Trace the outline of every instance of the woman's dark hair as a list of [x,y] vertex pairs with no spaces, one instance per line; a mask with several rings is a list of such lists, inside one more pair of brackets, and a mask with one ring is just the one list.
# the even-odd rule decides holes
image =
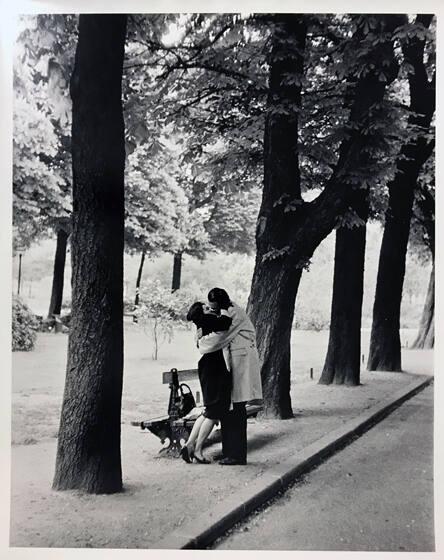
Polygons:
[[213,303],[217,303],[221,309],[228,309],[232,304],[230,298],[225,290],[217,287],[211,290],[208,294],[208,301]]
[[187,315],[186,317],[187,321],[191,321],[195,323],[203,316],[204,312],[203,307],[203,303],[198,301],[198,302],[193,303],[188,311]]

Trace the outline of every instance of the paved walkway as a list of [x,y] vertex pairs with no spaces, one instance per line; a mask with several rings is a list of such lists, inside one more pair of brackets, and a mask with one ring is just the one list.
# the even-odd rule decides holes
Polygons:
[[403,551],[434,551],[433,468],[433,388],[429,386],[406,402],[366,433],[307,475],[260,513],[251,516],[218,542],[212,548],[236,550],[251,549],[310,550]]

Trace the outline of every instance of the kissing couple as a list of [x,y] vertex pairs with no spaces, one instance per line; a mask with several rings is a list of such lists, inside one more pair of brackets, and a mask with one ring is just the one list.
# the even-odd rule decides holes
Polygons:
[[247,423],[246,402],[262,398],[262,391],[259,360],[254,326],[244,310],[231,301],[226,291],[220,288],[213,288],[208,294],[208,303],[195,302],[188,311],[187,319],[196,325],[196,337],[198,349],[202,355],[198,363],[198,372],[204,404],[204,412],[197,418],[187,441],[181,450],[181,457],[188,463],[195,462],[208,465],[210,461],[202,454],[202,447],[215,425],[220,421],[222,436],[222,455],[219,461],[219,465],[245,465],[247,461]]

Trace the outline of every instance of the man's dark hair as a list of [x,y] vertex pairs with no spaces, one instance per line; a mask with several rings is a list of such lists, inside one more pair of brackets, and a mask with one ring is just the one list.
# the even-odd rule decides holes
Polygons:
[[209,291],[208,296],[208,301],[213,303],[217,303],[221,309],[228,309],[232,304],[229,296],[225,290],[217,287]]
[[203,303],[198,301],[198,302],[193,303],[188,311],[187,315],[186,317],[187,321],[191,321],[195,323],[196,324],[201,319],[204,314],[203,305]]

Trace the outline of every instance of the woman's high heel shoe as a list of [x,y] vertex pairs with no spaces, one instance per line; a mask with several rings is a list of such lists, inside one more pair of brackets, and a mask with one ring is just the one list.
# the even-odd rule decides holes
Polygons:
[[202,464],[209,464],[212,462],[210,461],[204,457],[202,457],[202,459],[195,455],[193,455],[193,458],[197,463]]
[[188,448],[185,444],[181,449],[180,451],[180,455],[184,461],[188,463],[192,463],[193,458],[193,454],[189,452]]

